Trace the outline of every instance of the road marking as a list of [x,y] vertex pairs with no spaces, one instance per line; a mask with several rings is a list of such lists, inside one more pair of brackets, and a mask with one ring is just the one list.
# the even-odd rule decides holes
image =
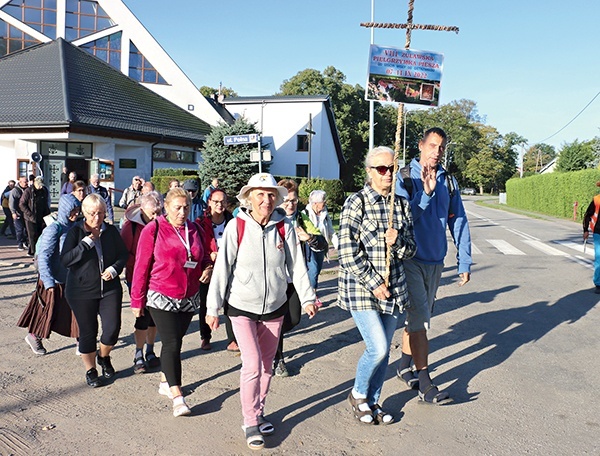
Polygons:
[[504,254],[509,255],[525,255],[525,253],[503,240],[489,239],[486,241],[488,242],[497,249]]
[[[553,241],[556,243],[577,251],[581,253],[584,253],[583,246],[583,244],[567,241]],[[588,245],[586,249],[585,254],[592,257],[594,256],[594,249],[593,245]]]
[[594,265],[588,259],[580,257],[581,256],[569,256],[570,259],[579,264],[584,266],[589,269],[594,269]]
[[524,243],[540,251],[549,255],[562,256],[568,256],[570,255],[560,250],[550,246],[538,240],[523,240]]
[[504,227],[506,229],[510,232],[511,232],[523,238],[532,240],[539,241],[540,239],[518,230]]
[[498,226],[499,224],[496,222],[488,218],[482,216],[476,213],[469,211],[465,211],[467,215],[481,220],[492,225]]
[[472,255],[475,254],[482,254],[482,252],[472,241],[471,246],[471,251]]

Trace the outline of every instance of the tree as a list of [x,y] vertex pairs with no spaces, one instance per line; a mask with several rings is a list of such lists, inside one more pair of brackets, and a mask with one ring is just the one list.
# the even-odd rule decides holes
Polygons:
[[[259,133],[255,126],[242,116],[233,125],[221,124],[213,128],[207,138],[202,152],[203,162],[199,166],[199,174],[203,186],[207,186],[215,176],[220,179],[220,185],[231,199],[237,194],[242,186],[246,185],[251,176],[258,172],[258,162],[250,162],[250,152],[258,149],[254,144],[244,144],[228,146],[224,144],[224,136]],[[262,169],[268,173],[268,165],[263,163]]]
[[341,177],[346,186],[346,190],[354,190],[358,187],[362,187],[364,182],[363,167],[363,162],[368,146],[368,103],[364,99],[364,89],[359,85],[353,86],[344,82],[347,77],[340,71],[329,65],[322,73],[314,69],[307,69],[298,73],[290,79],[284,80],[277,95],[328,95],[331,99],[343,153],[346,162],[341,165]]
[[226,87],[221,87],[220,90],[212,87],[206,86],[202,86],[198,89],[202,95],[206,97],[212,97],[215,95],[220,93],[226,97],[236,97],[239,95],[233,89]]
[[543,143],[539,143],[532,146],[524,153],[523,160],[523,176],[526,176],[534,174],[538,172],[555,158],[557,154],[555,149],[553,146]]
[[594,147],[595,141],[580,142],[576,140],[571,143],[565,143],[559,153],[556,170],[561,172],[582,170],[588,168],[588,165],[594,161]]
[[430,128],[437,126],[443,128],[448,136],[448,142],[444,161],[444,165],[457,179],[461,187],[469,183],[464,174],[469,159],[477,154],[482,135],[480,129],[484,120],[478,113],[475,101],[463,99],[444,105],[423,110],[418,110],[410,112],[407,118],[407,130],[406,134],[407,156],[409,160],[419,155],[418,144],[424,132]]

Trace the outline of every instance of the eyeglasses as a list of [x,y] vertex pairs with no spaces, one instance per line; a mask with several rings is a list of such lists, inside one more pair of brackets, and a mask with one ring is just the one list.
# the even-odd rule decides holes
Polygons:
[[371,169],[375,169],[378,173],[379,174],[383,176],[389,171],[392,175],[394,171],[394,165],[386,166],[381,165],[379,166],[370,166]]
[[103,211],[99,211],[95,212],[91,212],[86,214],[91,218],[99,217],[103,217],[105,216],[105,212]]
[[285,199],[284,201],[283,199],[283,204],[297,204],[299,200],[297,199]]
[[216,205],[225,205],[225,201],[223,200],[211,200],[213,199],[209,200],[214,203]]

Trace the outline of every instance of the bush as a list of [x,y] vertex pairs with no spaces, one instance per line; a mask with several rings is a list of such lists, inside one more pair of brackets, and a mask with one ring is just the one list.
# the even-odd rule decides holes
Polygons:
[[324,190],[326,193],[326,199],[328,210],[333,213],[338,212],[343,204],[345,199],[345,194],[341,180],[337,179],[332,180],[328,180],[317,178],[312,179],[304,179],[299,184],[299,199],[304,205],[308,204],[308,200],[310,193],[314,190]]
[[199,180],[198,170],[194,169],[163,168],[155,170],[151,182],[156,186],[156,191],[162,194],[167,193],[169,186],[169,182],[173,179],[178,179],[182,183],[187,179],[195,178]]

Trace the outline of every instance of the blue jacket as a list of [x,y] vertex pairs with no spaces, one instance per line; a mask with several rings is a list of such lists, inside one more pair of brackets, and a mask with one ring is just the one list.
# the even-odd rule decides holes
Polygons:
[[107,206],[107,211],[106,218],[111,224],[114,220],[114,215],[113,208],[109,191],[103,186],[99,185],[97,189],[92,185],[87,186],[88,194],[98,193],[102,197],[105,202]]
[[60,250],[68,231],[76,223],[70,221],[68,217],[71,211],[76,207],[81,206],[81,202],[71,194],[61,196],[59,203],[57,220],[46,227],[43,231],[36,245],[36,255],[39,274],[45,289],[53,288],[58,283],[65,283],[67,274],[67,269],[60,263]]
[[417,247],[417,252],[413,259],[425,264],[443,264],[447,251],[446,225],[449,229],[457,249],[458,273],[469,272],[472,263],[470,231],[467,218],[461,198],[458,192],[458,186],[455,181],[456,192],[451,198],[447,183],[447,172],[439,165],[437,173],[437,183],[434,192],[429,196],[424,192],[421,177],[421,165],[417,159],[413,159],[410,164],[411,177],[413,188],[410,198],[400,172],[396,181],[396,194],[409,199],[414,221],[414,230]]

